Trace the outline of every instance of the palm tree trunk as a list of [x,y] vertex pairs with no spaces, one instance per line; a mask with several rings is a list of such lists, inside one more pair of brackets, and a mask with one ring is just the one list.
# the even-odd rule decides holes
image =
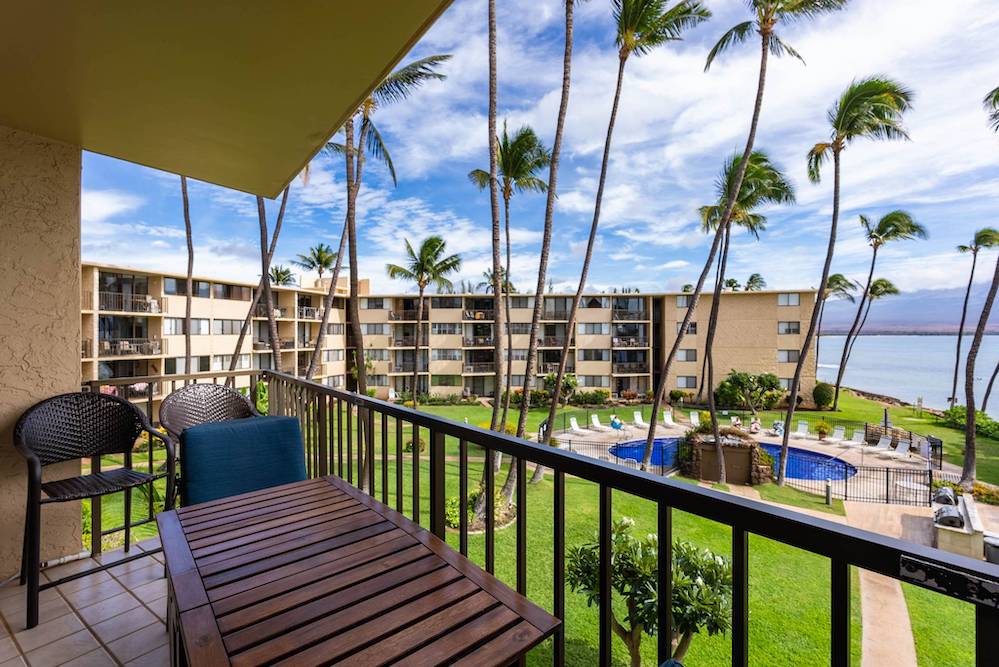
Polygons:
[[[785,480],[788,448],[792,422],[798,394],[801,376],[811,343],[816,333],[821,303],[816,303],[811,314],[809,326],[801,349],[789,392],[787,417],[783,436],[777,484],[782,487]],[[840,206],[840,188],[841,180],[840,149],[834,146],[833,151],[834,173],[833,208],[827,252],[819,285],[823,287],[827,285],[835,248]],[[825,298],[825,289],[820,289],[816,300],[823,302]]]
[[878,247],[874,245],[867,281],[863,292],[853,321],[844,343],[836,379],[832,409],[834,411],[838,410],[838,402],[841,385],[853,340],[857,333],[862,315],[865,311],[865,306],[868,301],[876,263]]
[[996,378],[999,373],[999,363],[997,363],[986,389],[981,408],[981,412],[987,412],[987,406]]
[[492,260],[494,311],[493,324],[495,373],[494,374],[494,394],[490,426],[490,430],[496,430],[500,424],[504,367],[502,362],[503,346],[502,332],[504,315],[500,302],[502,287],[502,274],[499,201],[497,132],[496,128],[497,106],[497,35],[495,0],[488,0],[488,129],[490,193],[490,206],[492,229]]
[[193,276],[194,256],[193,241],[189,202],[186,177],[182,175],[181,180],[182,199],[187,251],[187,262],[184,335],[185,345],[185,373],[192,374],[191,365],[191,332],[193,289]]
[[577,289],[571,306],[566,330],[567,334],[562,347],[556,382],[552,392],[548,421],[549,426],[554,425],[562,386],[568,360],[569,352],[576,326],[576,320],[579,303],[585,288],[598,229],[603,195],[609,163],[609,157],[614,129],[623,85],[623,79],[627,58],[627,54],[620,54],[614,97],[606,134],[599,179],[595,199],[594,212]]
[[260,231],[260,245],[262,268],[261,279],[263,286],[263,293],[268,323],[268,330],[273,361],[272,366],[277,373],[282,371],[280,342],[278,336],[277,323],[275,317],[269,270],[270,270],[270,258],[267,251],[268,247],[268,239],[266,213],[263,197],[258,196],[256,198]]
[[[730,221],[742,184],[755,141],[761,111],[766,80],[770,38],[769,33],[764,32],[761,37],[761,55],[756,96],[749,132],[740,164],[726,206],[706,260],[694,289],[690,296],[690,300],[679,330],[669,353],[663,361],[661,368],[659,386],[655,392],[652,408],[653,419],[659,414],[672,365],[685,336],[708,274],[713,264],[724,234],[724,228]],[[648,470],[654,445],[656,428],[650,428],[647,437],[641,470]]]
[[815,342],[816,352],[816,359],[818,362],[820,350],[820,343],[824,310],[826,303],[825,298],[820,299],[821,304],[819,307],[819,312],[818,325]]
[[[263,280],[262,276],[255,290],[246,316],[240,330],[228,370],[234,372],[247,333],[252,323],[256,308],[259,303],[263,289]],[[287,186],[283,193],[279,211],[272,237],[267,251],[268,257],[268,266],[272,262],[283,221],[284,214],[288,197],[290,186]],[[229,386],[235,386],[235,378],[231,377],[226,381]]]
[[[513,361],[512,354],[512,333],[510,325],[511,318],[510,295],[510,277],[511,255],[510,226],[510,195],[504,191],[505,229],[506,259],[506,266],[504,270],[504,303],[506,326],[507,353],[505,386],[502,399],[503,403],[501,421],[501,430],[505,432],[507,423],[510,401],[511,381]],[[502,335],[498,331],[496,335]]]
[[976,421],[976,407],[974,395],[974,388],[975,366],[977,357],[999,286],[999,259],[997,259],[993,277],[973,338],[970,344],[965,371],[966,418],[965,437],[965,448],[960,485],[966,491],[971,491],[977,476]]
[[306,379],[311,380],[317,368],[323,339],[327,328],[335,295],[336,287],[341,269],[347,236],[347,226],[346,220],[342,231],[337,253],[337,257],[328,290],[323,302],[323,313],[320,324],[319,330],[306,374]]
[[869,298],[867,304],[864,314],[856,333],[850,343],[849,348],[847,351],[845,363],[848,364],[851,357],[856,342],[863,330],[866,324],[873,302],[873,298]]
[[950,407],[954,407],[956,403],[956,394],[961,354],[962,337],[965,326],[968,306],[976,268],[978,251],[973,249],[972,254],[973,260],[965,295],[963,301],[962,314],[959,327],[957,334],[957,345],[950,400]]
[[[413,384],[412,397],[413,395],[413,408],[418,409],[419,378],[420,370],[420,361],[422,324],[424,308],[424,299],[425,285],[421,283],[418,286],[418,292],[417,315],[414,340],[414,361]],[[419,451],[418,448],[413,451]]]
[[[697,393],[694,400],[699,404],[702,402],[704,389],[707,384],[704,380],[707,376],[707,371],[709,355],[705,354],[702,359],[702,364],[700,376],[701,380],[698,386]],[[721,258],[727,254],[727,239],[722,244],[722,252],[718,254],[718,261],[716,265],[715,276],[715,290],[717,290],[719,285],[723,286],[721,274]]]
[[[718,463],[718,480],[720,484],[725,484],[727,480],[724,457],[724,451],[718,423],[714,391],[713,345],[720,306],[722,286],[724,282],[730,244],[731,222],[724,226],[724,237],[718,273],[712,300],[705,343],[705,357],[707,364],[707,379],[703,384],[707,389],[707,397],[713,435]],[[730,198],[737,197],[738,189],[735,194],[730,193]]]

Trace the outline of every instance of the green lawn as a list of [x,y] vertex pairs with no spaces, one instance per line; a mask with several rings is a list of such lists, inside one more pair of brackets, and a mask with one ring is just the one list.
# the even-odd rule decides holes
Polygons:
[[802,491],[790,486],[781,487],[771,483],[753,487],[759,492],[762,499],[773,502],[791,506],[845,516],[843,501],[839,499],[832,499],[832,505],[826,505],[824,497]]
[[903,583],[902,587],[909,610],[915,642],[919,667],[959,667],[975,665],[975,653],[973,636],[974,622],[974,605],[934,593],[925,589]]

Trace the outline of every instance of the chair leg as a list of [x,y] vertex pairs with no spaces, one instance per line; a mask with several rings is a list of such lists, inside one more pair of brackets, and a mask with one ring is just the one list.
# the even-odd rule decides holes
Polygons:
[[26,628],[30,629],[38,625],[39,607],[40,547],[40,536],[41,526],[40,513],[41,507],[39,490],[35,488],[33,484],[28,484],[31,495],[29,499],[30,526],[29,535],[27,583],[27,605]]
[[131,488],[125,488],[124,493],[124,552],[128,554],[130,547],[130,535],[131,513]]
[[27,583],[27,578],[29,554],[30,534],[31,514],[31,501],[29,496],[26,505],[25,517],[22,544],[22,554],[19,581],[19,585],[23,586]]

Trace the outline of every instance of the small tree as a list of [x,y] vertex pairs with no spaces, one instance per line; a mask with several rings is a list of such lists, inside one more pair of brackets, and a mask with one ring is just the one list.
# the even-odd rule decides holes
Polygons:
[[816,405],[819,409],[826,409],[832,405],[834,398],[834,390],[831,384],[820,382],[815,385],[812,393],[813,399]]
[[771,373],[754,374],[732,370],[729,375],[726,382],[730,384],[734,392],[740,397],[743,404],[750,409],[754,416],[758,416],[758,409],[768,409],[774,406],[784,393],[778,377]]
[[[685,542],[674,541],[672,553],[672,608],[674,635],[671,639],[673,658],[683,661],[695,634],[704,630],[710,635],[725,634],[730,627],[732,575],[728,559]],[[612,612],[612,627],[614,632],[627,646],[632,667],[641,665],[640,645],[643,633],[653,637],[656,633],[658,616],[657,561],[658,536],[651,533],[640,539],[630,534],[635,520],[623,516],[612,525],[612,589],[625,600],[626,616],[621,620]],[[594,536],[593,540],[569,550],[567,579],[572,591],[586,595],[588,605],[600,604],[599,565],[599,536]]]
[[[575,375],[571,373],[568,373],[563,376],[560,390],[558,395],[560,404],[568,404],[571,397],[575,392],[578,386],[578,381]],[[544,379],[544,385],[550,395],[555,395],[555,386],[558,380],[558,374],[553,372],[546,375]]]

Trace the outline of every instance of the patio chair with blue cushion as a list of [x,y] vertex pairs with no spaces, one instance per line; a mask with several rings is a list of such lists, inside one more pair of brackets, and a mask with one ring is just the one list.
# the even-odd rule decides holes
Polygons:
[[181,505],[187,506],[267,488],[305,480],[307,476],[303,441],[298,420],[292,417],[271,416],[252,419],[242,419],[196,425],[185,430],[181,437]]
[[199,424],[219,422],[260,416],[250,401],[238,391],[224,385],[201,383],[195,383],[180,388],[174,391],[162,401],[159,412],[160,423],[175,440],[179,440],[184,430]]

